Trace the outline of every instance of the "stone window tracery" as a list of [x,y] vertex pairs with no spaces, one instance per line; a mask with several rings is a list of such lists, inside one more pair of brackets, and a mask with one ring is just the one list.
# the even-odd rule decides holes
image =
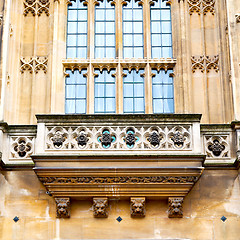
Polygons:
[[[66,96],[65,113],[107,113],[174,113],[173,71],[176,61],[172,57],[171,8],[170,3],[163,0],[158,0],[153,2],[145,0],[141,1],[129,0],[125,1],[119,0],[112,1],[104,0],[90,0],[86,1],[80,0],[75,1],[71,0],[68,4],[67,49],[67,58],[63,60],[63,63],[66,75],[66,85],[68,80],[79,71],[86,69],[84,73],[86,77],[85,87],[86,91],[81,90],[85,95],[81,101],[77,98],[78,87],[76,83],[66,87]],[[106,73],[111,77],[98,84],[96,79],[106,78]],[[135,80],[130,83],[128,80],[133,78],[133,75],[141,80],[138,84]],[[98,96],[100,84],[105,84],[104,90]],[[163,78],[162,83],[156,83],[158,78]],[[72,88],[72,94],[69,98],[69,89]],[[114,70],[114,76],[109,72]],[[115,95],[107,96],[110,92]],[[105,83],[111,78],[111,82]]]

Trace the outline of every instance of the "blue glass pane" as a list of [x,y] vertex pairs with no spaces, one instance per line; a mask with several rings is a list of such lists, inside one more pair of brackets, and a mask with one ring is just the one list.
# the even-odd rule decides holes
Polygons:
[[135,84],[134,87],[134,96],[137,97],[143,97],[144,95],[144,93],[143,84]]
[[101,21],[105,20],[105,10],[103,9],[96,9],[95,14],[95,18],[97,21],[101,20]]
[[173,113],[174,111],[174,104],[173,99],[164,99],[164,113]]
[[153,85],[153,91],[152,95],[153,93],[153,98],[163,98],[162,87],[161,85]]
[[170,57],[172,57],[172,48],[170,47],[163,47],[162,50],[162,54],[165,58]]
[[173,98],[173,92],[172,85],[164,85],[163,87],[164,97],[167,98]]
[[143,39],[142,35],[134,35],[134,46],[143,46]]
[[77,19],[77,10],[69,10],[68,15],[68,20],[71,21],[76,21]]
[[115,31],[115,23],[113,22],[106,22],[106,33],[114,33]]
[[106,46],[115,46],[115,35],[108,35],[106,38]]
[[124,104],[123,102],[124,106],[124,112],[133,112],[133,98],[124,98]]
[[161,20],[170,20],[171,18],[170,11],[168,10],[161,10]]
[[96,35],[95,42],[96,40],[95,45],[98,46],[104,46],[105,44],[105,35]]
[[76,53],[77,55],[76,48],[67,48],[67,57],[70,58],[76,58]]
[[163,108],[163,99],[154,99],[153,102],[153,113],[164,113]]
[[106,58],[115,58],[115,48],[107,48],[106,51]]
[[124,35],[124,39],[123,37],[124,42],[124,46],[133,46],[133,35],[131,34],[128,34]]
[[95,97],[104,97],[104,84],[96,84],[95,87]]
[[70,46],[76,46],[77,44],[77,36],[75,35],[68,35],[67,40],[67,45]]
[[124,97],[133,97],[133,84],[124,84]]
[[76,98],[86,98],[86,90],[85,85],[76,85]]
[[171,40],[171,34],[162,34],[162,46],[171,46],[172,45]]
[[152,47],[152,58],[161,58],[162,56],[161,51],[161,47]]
[[95,112],[102,112],[103,114],[104,110],[104,98],[95,98]]
[[171,33],[171,22],[162,22],[162,33]]
[[68,22],[68,33],[76,33],[77,31],[77,22]]
[[66,73],[70,75],[67,77],[66,78],[66,82],[67,84],[71,84],[75,83],[75,75],[71,73],[73,72],[70,70],[66,70]]
[[113,9],[110,9],[106,10],[106,19],[109,20],[114,21],[115,19],[115,10]]
[[133,25],[134,31],[132,32],[137,33],[143,33],[143,26],[142,22],[134,22]]
[[132,58],[133,56],[133,48],[129,47],[131,48],[127,47],[129,48],[125,47],[123,53],[124,58]]
[[133,101],[135,101],[134,105],[135,103],[135,112],[144,112],[144,99],[142,98],[137,98]]
[[106,93],[106,97],[115,97],[115,84],[110,84],[107,86]]
[[160,20],[160,11],[158,10],[151,10],[151,20]]
[[106,112],[115,112],[115,98],[107,98],[106,101]]
[[87,33],[87,22],[81,22],[79,23],[78,24],[78,33]]
[[161,35],[159,34],[152,34],[152,46],[161,46]]
[[135,47],[134,50],[134,57],[137,58],[143,58],[143,47]]
[[78,46],[87,46],[87,35],[78,35]]
[[123,25],[123,32],[126,33],[132,33],[133,31],[132,26],[132,22],[124,22]]
[[140,19],[140,21],[143,20],[142,9],[134,9],[133,12],[133,20],[135,20],[139,21]]
[[73,100],[66,100],[66,113],[72,114],[70,113],[75,113],[75,101]]
[[160,28],[161,30],[160,23],[161,22],[152,22],[151,25],[152,29],[152,33],[160,33]]
[[87,10],[79,10],[78,13],[78,20],[81,21],[86,21],[87,19]]
[[66,88],[66,97],[69,98],[75,98],[75,86],[73,85],[67,85]]
[[124,9],[123,14],[123,20],[127,20],[131,21],[133,17],[132,14],[132,9]]
[[102,58],[104,56],[105,48],[99,48],[95,47],[95,58]]
[[76,103],[76,113],[81,114],[86,113],[86,100],[77,100]]

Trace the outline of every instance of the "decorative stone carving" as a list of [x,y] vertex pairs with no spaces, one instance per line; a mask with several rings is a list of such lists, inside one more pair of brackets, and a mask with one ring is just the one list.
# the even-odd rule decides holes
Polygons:
[[105,176],[97,177],[88,176],[72,177],[41,177],[39,178],[42,183],[45,184],[55,183],[56,184],[76,183],[87,184],[91,183],[92,184],[113,184],[126,183],[130,184],[143,183],[182,183],[193,184],[198,181],[198,177],[194,176],[168,176],[160,175],[162,176],[146,177],[140,177],[136,176],[132,177],[131,176],[109,177],[103,177]]
[[9,139],[11,139],[10,143],[11,145],[11,154],[10,158],[23,159],[30,158],[30,156],[33,152],[33,145],[34,147],[33,139],[35,138],[31,137],[21,136],[17,137],[13,136]]
[[146,210],[145,209],[145,197],[138,198],[136,197],[132,197],[130,202],[130,206],[131,216],[134,217],[144,217],[145,215]]
[[205,151],[208,159],[209,158],[230,158],[230,153],[229,136],[227,135],[206,135],[204,136],[205,140]]
[[56,214],[57,218],[69,218],[70,216],[70,198],[66,198],[62,197],[60,198],[55,198],[56,204]]
[[191,145],[190,140],[190,132],[183,128],[184,127],[177,126],[179,127],[175,127],[169,132],[168,137],[169,138],[173,145],[176,149],[183,149],[184,147],[190,149]]
[[[179,126],[173,125],[159,125],[154,127],[148,126],[141,127],[107,126],[98,127],[92,126],[83,127],[73,126],[64,126],[60,127],[52,126],[48,126],[46,132],[46,150],[77,150],[81,149],[82,151],[123,150],[152,150],[190,150],[192,147],[191,143],[192,135],[191,125],[183,125]],[[62,147],[58,148],[53,143],[52,138],[58,130],[64,135],[64,140]],[[183,136],[183,142],[179,142],[181,133]],[[179,133],[176,135],[177,129]]]
[[214,16],[215,12],[215,0],[188,0],[189,10],[190,15],[191,15],[195,12],[199,14],[199,15],[202,14],[206,15],[207,12],[209,12],[213,14]]
[[99,198],[95,197],[94,199],[93,197],[93,211],[94,217],[99,218],[104,218],[108,217],[107,206],[108,208],[108,198]]
[[87,143],[89,139],[88,138],[84,132],[81,132],[77,137],[76,139],[79,146],[83,147],[86,146]]
[[32,13],[33,17],[34,16],[37,14],[39,17],[44,11],[46,15],[49,16],[49,11],[50,1],[48,0],[25,0],[24,3],[24,11],[23,13],[25,17],[26,15],[27,17],[28,13]]
[[212,57],[208,56],[192,56],[191,60],[192,64],[192,71],[194,74],[197,69],[201,70],[201,72],[208,72],[212,69],[216,71],[217,73],[219,70],[219,56],[217,55]]
[[58,131],[50,138],[53,143],[54,147],[57,148],[61,148],[65,140],[65,138],[63,134],[59,131]]
[[235,16],[237,24],[238,23],[240,23],[240,14],[236,14]]
[[21,64],[20,69],[21,73],[25,73],[23,72],[28,71],[31,73],[33,73],[33,70],[36,74],[37,73],[41,70],[43,70],[45,74],[47,72],[48,66],[47,68],[48,58],[46,57],[32,57],[30,58],[21,58],[20,60]]
[[100,137],[98,137],[98,141],[101,142],[101,143],[104,148],[108,148],[112,145],[110,144],[116,140],[116,138],[112,135],[111,135],[109,131],[106,129],[104,129]]
[[183,216],[183,207],[182,209],[183,198],[178,198],[170,197],[168,200],[169,208],[168,213],[168,217],[171,218],[182,218]]
[[54,128],[48,135],[48,136],[47,142],[50,149],[50,145],[55,149],[62,149],[65,145],[66,147],[67,141],[67,137],[68,135],[66,131],[64,131],[64,129],[60,127],[56,127],[58,128]]
[[151,145],[155,147],[159,146],[160,142],[163,137],[159,135],[160,134],[156,131],[153,131],[149,136],[147,139],[150,143]]

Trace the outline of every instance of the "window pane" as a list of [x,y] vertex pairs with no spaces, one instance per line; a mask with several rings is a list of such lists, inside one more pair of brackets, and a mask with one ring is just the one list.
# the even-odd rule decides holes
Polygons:
[[78,46],[87,46],[87,36],[85,35],[78,35]]
[[114,33],[115,31],[115,25],[114,24],[116,23],[112,22],[106,22],[106,33]]
[[76,21],[77,19],[77,10],[69,10],[68,15],[68,20],[71,21]]
[[76,103],[76,113],[81,114],[86,113],[86,107],[85,100],[77,100]]
[[173,99],[164,99],[164,112],[167,113],[173,113],[174,112],[174,108]]
[[76,85],[76,98],[86,98],[86,89],[85,85]]
[[107,98],[106,101],[106,112],[110,112],[114,113],[115,111],[115,98]]
[[107,48],[106,51],[106,58],[115,58],[115,48]]
[[124,96],[127,97],[133,97],[133,84],[124,84]]
[[68,22],[68,33],[76,33],[77,31],[77,22]]
[[134,96],[137,97],[143,97],[144,95],[144,93],[143,84],[135,84],[134,87]]
[[115,44],[115,35],[108,35],[106,38],[106,46],[113,46],[114,48]]
[[95,112],[97,113],[98,112],[102,112],[103,114],[104,110],[104,98],[95,98]]
[[95,58],[102,58],[103,55],[104,57],[104,53],[105,51],[104,50],[106,49],[102,48],[95,48]]
[[163,99],[154,99],[153,102],[153,113],[164,113],[163,108]]
[[73,100],[66,100],[66,113],[72,114],[70,113],[75,113],[75,101]]
[[86,58],[87,56],[87,48],[85,47],[81,47],[83,48],[78,48],[77,51],[77,58]]
[[78,13],[78,20],[82,21],[86,21],[87,17],[87,10],[79,10]]
[[143,46],[143,40],[142,35],[134,35],[134,46]]
[[131,37],[134,37],[130,34],[126,34],[125,36],[124,34],[124,40],[123,38],[124,42],[124,46],[133,46],[133,38]]
[[144,99],[142,98],[136,98],[135,101],[135,112],[144,112]]
[[105,10],[101,9],[96,9],[96,14],[95,19],[98,20],[104,20],[105,16]]
[[95,87],[95,97],[104,97],[104,84],[96,84]]
[[134,57],[137,58],[143,58],[143,47],[135,47],[134,50]]
[[98,46],[105,46],[105,35],[96,35],[95,41],[96,41],[95,45]]
[[133,111],[133,98],[124,98],[124,111],[125,113],[130,112],[132,113]]

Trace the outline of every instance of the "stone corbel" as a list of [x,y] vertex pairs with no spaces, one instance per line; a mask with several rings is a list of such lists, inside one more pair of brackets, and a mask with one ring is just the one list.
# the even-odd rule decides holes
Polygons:
[[131,197],[130,204],[131,217],[145,217],[146,210],[145,209],[145,197]]
[[168,211],[168,217],[171,218],[182,218],[183,216],[183,207],[182,209],[183,198],[179,197],[180,198],[170,197],[168,199],[169,210]]
[[106,197],[96,197],[94,198],[93,199],[93,211],[94,217],[99,218],[107,218],[108,216],[107,207],[108,209],[108,198]]
[[56,214],[57,218],[69,218],[70,216],[70,198],[66,197],[58,197],[60,198],[55,198],[56,206]]

